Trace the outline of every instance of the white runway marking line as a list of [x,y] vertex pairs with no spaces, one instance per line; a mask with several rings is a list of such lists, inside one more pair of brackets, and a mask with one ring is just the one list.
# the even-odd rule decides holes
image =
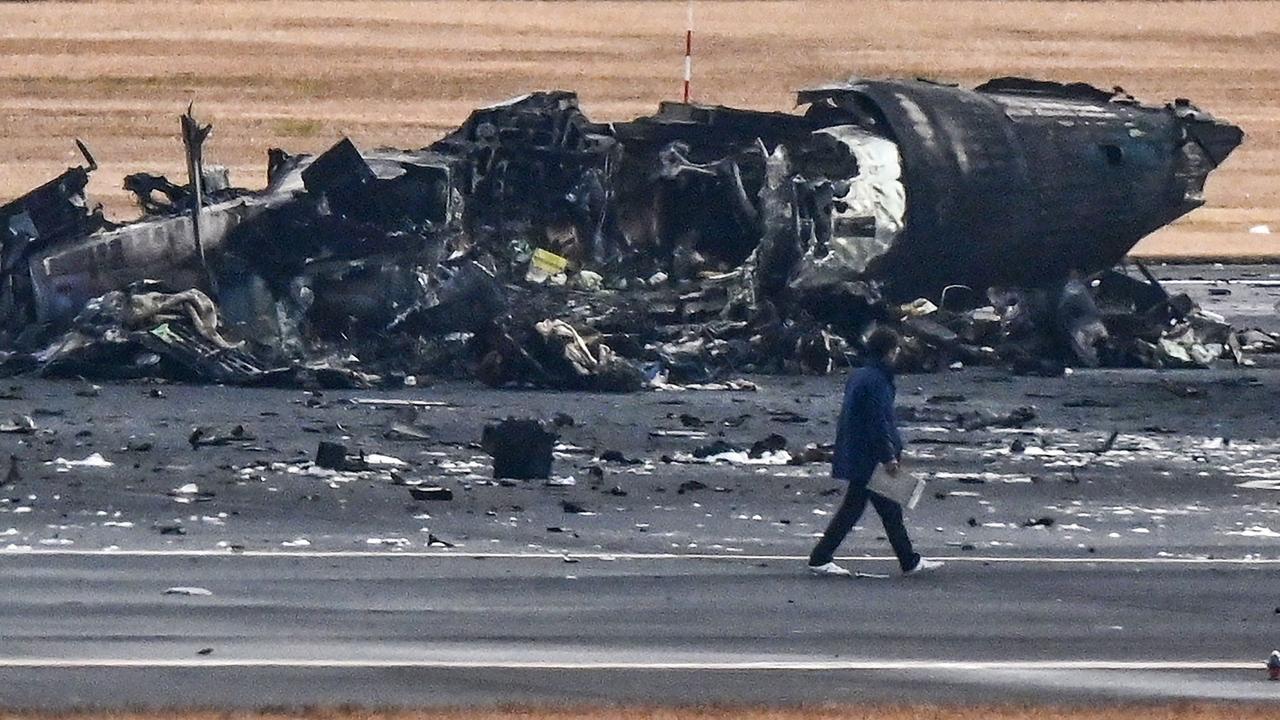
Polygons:
[[[563,560],[567,557],[579,560],[615,561],[620,560],[646,561],[693,560],[750,562],[773,561],[803,562],[808,560],[808,555],[773,555],[763,554],[582,552],[501,552],[343,551],[304,550],[292,551],[258,550],[235,551],[225,550],[105,550],[42,548],[22,549],[0,548],[0,557],[61,556],[83,557],[160,558],[166,557],[187,558],[321,559],[403,558],[408,559],[460,560],[475,559],[516,560]],[[1214,558],[978,556],[928,556],[932,559],[953,563],[1100,565],[1232,565],[1255,566],[1280,565],[1280,558]],[[842,556],[835,558],[842,562],[897,562],[893,556]]]
[[327,669],[378,669],[383,668],[533,670],[742,671],[896,671],[911,670],[948,671],[1130,671],[1259,670],[1266,666],[1262,661],[1203,660],[1199,661],[1120,661],[1098,660],[1031,661],[898,660],[728,661],[652,662],[625,661],[509,661],[378,659],[256,658],[143,659],[139,658],[0,658],[0,668],[131,668],[152,669],[175,668],[274,668]]

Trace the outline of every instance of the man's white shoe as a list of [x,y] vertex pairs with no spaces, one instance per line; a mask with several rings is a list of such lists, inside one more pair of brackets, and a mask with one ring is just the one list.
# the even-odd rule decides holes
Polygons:
[[931,560],[921,557],[915,566],[909,570],[904,571],[904,575],[915,575],[934,571],[942,567],[945,563],[941,561]]
[[853,573],[834,562],[829,562],[822,565],[808,565],[809,571],[814,574],[820,576],[843,577],[851,577]]

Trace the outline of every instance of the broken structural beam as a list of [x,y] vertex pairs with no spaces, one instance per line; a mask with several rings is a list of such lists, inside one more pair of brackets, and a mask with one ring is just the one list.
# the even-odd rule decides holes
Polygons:
[[217,295],[217,279],[210,269],[202,238],[202,215],[204,203],[203,182],[203,144],[212,131],[212,125],[201,125],[193,116],[193,103],[188,106],[186,113],[180,117],[189,181],[189,191],[192,198],[191,219],[191,232],[195,248],[208,285],[215,296]]

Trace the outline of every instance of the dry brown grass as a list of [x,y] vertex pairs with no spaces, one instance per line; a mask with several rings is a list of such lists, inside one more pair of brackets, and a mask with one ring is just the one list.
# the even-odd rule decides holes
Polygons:
[[353,709],[307,709],[292,711],[246,712],[180,712],[162,713],[118,712],[55,714],[0,713],[0,720],[197,720],[1060,720],[1269,720],[1276,717],[1275,706],[1189,704],[1132,704],[1091,707],[994,706],[954,707],[939,705],[873,705],[859,706],[827,705],[793,709],[710,707],[684,708],[568,708],[506,707],[501,708],[404,711],[380,711]]
[[[606,120],[647,112],[679,92],[684,0],[543,2],[448,0],[437,2],[170,2],[144,1],[0,4],[0,197],[14,196],[76,160],[71,137],[84,137],[104,164],[91,189],[118,215],[130,209],[119,182],[124,174],[145,168],[181,175],[176,115],[190,98],[217,127],[207,156],[228,165],[242,184],[261,183],[268,146],[318,151],[344,132],[366,145],[425,146],[477,105],[534,89],[558,87],[580,91],[589,113]],[[790,106],[795,88],[853,74],[945,77],[972,84],[996,75],[1017,74],[1122,86],[1142,98],[1160,101],[1183,95],[1247,128],[1249,140],[1209,184],[1209,206],[1140,245],[1146,254],[1271,255],[1280,241],[1246,234],[1252,224],[1270,224],[1280,232],[1280,82],[1274,51],[1280,41],[1280,2],[904,2],[891,0],[718,2],[699,0],[695,93],[701,101],[780,109]]]

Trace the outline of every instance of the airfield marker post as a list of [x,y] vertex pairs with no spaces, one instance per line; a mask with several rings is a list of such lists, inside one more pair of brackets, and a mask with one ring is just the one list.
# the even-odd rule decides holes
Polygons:
[[693,0],[688,0],[687,7],[685,42],[684,73],[683,92],[683,102],[687,104],[690,102],[691,92],[692,62],[692,45],[694,21],[694,15]]

